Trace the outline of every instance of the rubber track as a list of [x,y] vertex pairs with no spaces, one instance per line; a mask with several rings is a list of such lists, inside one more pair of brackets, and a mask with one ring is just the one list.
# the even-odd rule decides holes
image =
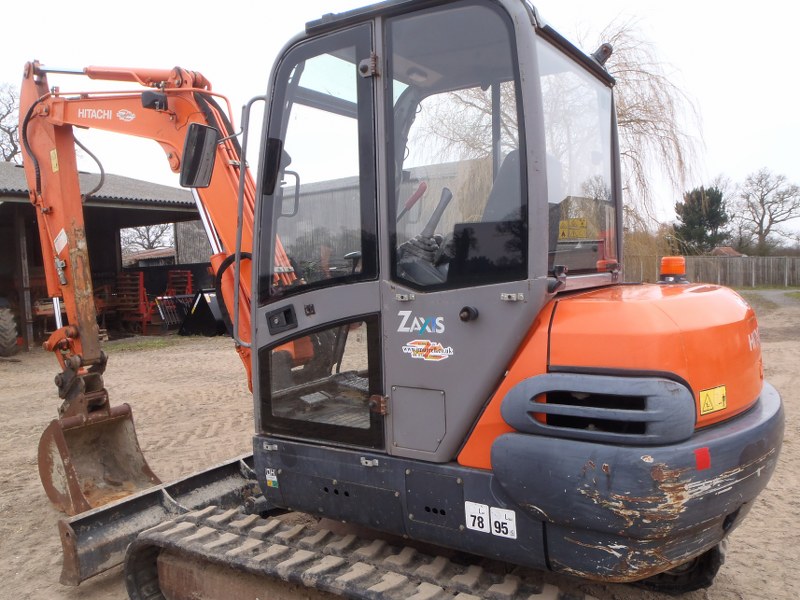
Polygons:
[[400,547],[379,539],[365,539],[350,535],[342,535],[314,526],[291,524],[276,518],[263,519],[255,515],[245,515],[235,509],[223,511],[214,506],[181,516],[142,533],[129,549],[125,567],[129,596],[134,600],[161,600],[156,571],[156,558],[161,549],[173,550],[184,557],[207,561],[261,576],[272,577],[354,599],[385,600],[512,600],[597,600],[583,594],[563,593],[553,585],[537,583],[541,580],[541,572],[518,568],[510,574],[497,574],[477,565],[457,564],[445,557],[428,555],[409,547]]

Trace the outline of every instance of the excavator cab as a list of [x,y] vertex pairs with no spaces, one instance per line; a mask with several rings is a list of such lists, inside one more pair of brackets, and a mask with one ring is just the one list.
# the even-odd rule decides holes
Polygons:
[[[542,546],[541,529],[531,517],[490,502],[492,480],[487,458],[492,442],[475,424],[546,304],[558,289],[586,289],[614,284],[618,273],[605,267],[619,256],[620,199],[611,78],[599,63],[581,55],[549,29],[537,27],[536,16],[525,3],[466,0],[421,6],[391,2],[308,24],[305,37],[289,47],[276,64],[270,90],[258,195],[254,329],[255,462],[263,491],[271,504],[319,513],[395,533],[545,567],[545,557],[509,542],[527,529],[530,544]],[[313,348],[313,359],[300,366],[283,350],[290,341]],[[289,286],[278,283],[283,268],[275,240],[279,240],[298,276]],[[502,512],[495,531],[473,508],[478,505]],[[461,542],[454,533],[472,526],[471,515],[486,523]],[[481,446],[480,458],[462,453],[470,445]],[[346,260],[357,252],[356,268]]]
[[[531,324],[569,270],[571,289],[607,285],[615,281],[620,213],[611,78],[600,64],[585,56],[581,61],[564,51],[568,43],[545,28],[534,29],[535,16],[525,4],[467,1],[411,10],[385,7],[309,24],[306,38],[283,54],[275,69],[263,157],[259,221],[256,327],[259,432],[364,447],[439,463],[453,460]],[[331,359],[311,378],[282,354],[282,343],[302,339]],[[278,276],[285,265],[274,250],[278,238],[296,271],[297,281],[281,286]],[[345,257],[358,255],[356,266]]]

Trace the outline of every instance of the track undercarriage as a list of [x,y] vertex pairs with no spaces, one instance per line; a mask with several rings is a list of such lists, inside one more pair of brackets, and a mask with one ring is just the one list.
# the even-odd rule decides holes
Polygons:
[[543,581],[543,573],[532,569],[518,568],[457,553],[450,555],[427,554],[424,550],[378,538],[361,537],[340,528],[336,522],[318,521],[301,513],[290,513],[266,519],[237,510],[209,507],[161,524],[139,536],[129,549],[126,559],[126,584],[132,600],[181,600],[189,598],[326,598],[338,597],[391,600],[514,598],[541,600],[579,600],[591,598],[581,593],[566,593]]

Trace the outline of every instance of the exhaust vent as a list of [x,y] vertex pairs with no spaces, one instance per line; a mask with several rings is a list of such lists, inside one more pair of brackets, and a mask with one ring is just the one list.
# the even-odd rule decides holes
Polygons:
[[502,416],[509,425],[520,432],[572,439],[629,445],[658,445],[678,442],[690,438],[695,428],[695,405],[693,393],[684,385],[667,379],[651,377],[628,377],[597,375],[551,373],[530,378],[521,382],[509,391],[502,403]]

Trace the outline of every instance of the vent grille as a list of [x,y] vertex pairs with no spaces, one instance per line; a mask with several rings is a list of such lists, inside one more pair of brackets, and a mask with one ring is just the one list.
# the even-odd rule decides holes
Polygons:
[[[552,391],[536,399],[545,403],[550,407],[575,407],[575,411],[563,410],[549,413],[530,411],[534,414],[546,414],[544,421],[551,426],[591,431],[591,430],[633,435],[646,433],[646,423],[642,416],[634,413],[646,411],[646,398],[637,396],[615,396],[600,394],[577,393],[565,391]],[[624,416],[618,411],[625,411]]]
[[686,386],[671,380],[653,377],[628,377],[600,375],[551,373],[524,380],[511,389],[503,401],[501,409],[504,420],[512,427],[520,432],[564,438],[630,445],[657,445],[678,442],[689,438],[694,430],[696,418],[694,396]]

